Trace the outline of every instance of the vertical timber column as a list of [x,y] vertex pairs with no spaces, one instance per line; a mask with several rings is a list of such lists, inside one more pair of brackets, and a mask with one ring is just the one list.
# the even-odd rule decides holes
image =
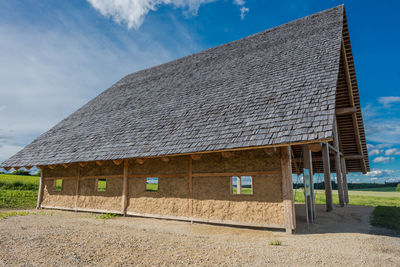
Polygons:
[[123,185],[121,207],[122,213],[125,217],[127,211],[128,193],[128,159],[124,159],[123,170]]
[[347,206],[349,203],[348,187],[347,180],[347,172],[346,165],[344,157],[341,157],[341,162],[342,176],[343,184],[342,182],[343,189],[344,201]]
[[343,207],[344,205],[343,187],[342,183],[341,168],[341,162],[340,155],[339,151],[340,151],[339,147],[338,132],[336,120],[336,118],[335,118],[333,126],[333,144],[335,148],[337,151],[335,155],[335,164],[337,180],[338,193],[339,201],[340,206]]
[[284,220],[285,228],[287,233],[291,233],[296,228],[295,211],[294,206],[293,191],[292,172],[292,168],[290,152],[290,146],[281,148],[281,160],[282,182],[282,191],[284,211]]
[[80,178],[80,167],[78,163],[77,168],[77,182],[75,196],[75,202],[74,207],[75,211],[77,211],[77,207],[78,197],[79,192]]
[[189,213],[190,217],[193,217],[193,179],[192,162],[192,158],[193,157],[189,156],[189,167],[188,171],[189,187],[189,202],[188,200]]
[[326,201],[326,211],[328,212],[333,210],[332,188],[331,184],[330,169],[330,167],[329,148],[327,143],[324,143],[322,147],[323,160],[324,178],[325,189]]
[[303,145],[304,168],[309,170],[310,174],[310,197],[306,197],[306,198],[308,209],[309,214],[308,215],[312,222],[314,222],[316,213],[315,204],[314,192],[313,177],[313,176],[312,155],[308,145]]
[[41,204],[43,199],[44,181],[44,166],[42,167],[38,167],[39,170],[40,168],[41,173],[40,178],[40,182],[38,196],[37,200],[37,204],[36,209],[37,209],[41,208]]
[[241,177],[239,176],[237,176],[237,194],[236,192],[237,195],[241,194]]

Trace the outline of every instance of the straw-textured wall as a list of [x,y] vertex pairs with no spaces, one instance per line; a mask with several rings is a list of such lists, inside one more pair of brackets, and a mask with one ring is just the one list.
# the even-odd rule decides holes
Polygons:
[[[146,159],[142,165],[133,160],[128,160],[128,203],[127,212],[132,214],[157,215],[191,218],[200,220],[270,226],[283,226],[282,183],[282,178],[280,174],[280,153],[279,149],[274,153],[261,150],[231,152],[230,158],[224,157],[219,153],[203,154],[199,160],[192,160],[193,184],[193,194],[192,209],[190,209],[189,168],[189,156],[170,157],[167,163],[158,158]],[[121,204],[123,163],[117,166],[112,161],[104,163],[101,167],[92,162],[82,168],[72,164],[69,168],[58,167],[52,170],[46,168],[44,172],[46,178],[68,176],[77,176],[79,167],[81,177],[80,181],[76,209],[83,209],[117,211],[121,211]],[[52,191],[53,180],[46,180],[43,205],[71,208],[75,208],[75,196],[77,179],[65,179],[63,186],[63,192]],[[262,174],[253,176],[253,195],[232,195],[231,190],[231,176],[217,176],[211,177],[209,173],[228,173],[265,172],[272,171],[279,173],[270,175]],[[146,192],[146,177],[159,177],[158,192]],[[91,176],[101,176],[107,179],[107,188],[105,192],[98,192],[96,188],[96,180]],[[115,176],[110,179],[106,175]],[[202,172],[205,176],[199,176]]]

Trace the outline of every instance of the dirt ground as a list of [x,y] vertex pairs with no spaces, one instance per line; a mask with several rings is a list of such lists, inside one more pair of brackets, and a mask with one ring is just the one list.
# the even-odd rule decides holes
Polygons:
[[[400,266],[400,237],[389,231],[371,227],[367,221],[373,208],[353,206],[335,209],[332,213],[326,213],[323,206],[318,206],[318,220],[315,225],[307,227],[304,221],[304,206],[296,206],[298,228],[296,234],[290,235],[281,231],[261,229],[252,229],[173,221],[131,217],[120,217],[107,220],[97,219],[95,214],[45,210],[42,214],[8,218],[0,220],[0,266],[96,266],[120,266],[124,265],[147,266],[169,265],[178,266],[188,265],[207,266],[230,266],[234,265],[247,266],[347,266]],[[268,245],[271,240],[278,240],[282,242],[281,246]]]

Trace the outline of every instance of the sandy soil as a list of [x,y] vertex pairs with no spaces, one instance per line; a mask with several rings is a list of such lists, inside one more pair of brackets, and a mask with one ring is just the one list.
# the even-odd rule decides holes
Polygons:
[[[298,230],[296,234],[290,235],[280,231],[271,231],[264,229],[250,229],[183,222],[131,217],[121,217],[104,221],[92,214],[61,211],[45,211],[46,214],[7,218],[0,221],[0,266],[14,265],[29,266],[44,265],[49,266],[105,266],[137,265],[141,266],[168,265],[180,266],[187,265],[207,266],[211,265],[224,266],[233,265],[250,266],[323,266],[400,266],[400,237],[393,236],[393,232],[371,227],[367,221],[373,208],[352,206],[344,208],[337,208],[331,213],[323,212],[323,206],[318,206],[318,220],[315,225],[307,227],[301,214],[305,212],[302,206],[296,206]],[[269,246],[270,240],[281,240],[282,246]]]

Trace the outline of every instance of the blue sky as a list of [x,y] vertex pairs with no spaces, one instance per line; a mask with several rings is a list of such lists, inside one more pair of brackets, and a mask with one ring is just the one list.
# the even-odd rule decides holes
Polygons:
[[399,1],[304,1],[198,0],[79,0],[60,1],[54,0],[0,1],[0,161],[4,160],[111,85],[127,74],[253,34],[258,32],[322,10],[344,3],[346,7],[366,129],[372,170],[368,175],[352,174],[349,181],[382,181],[400,179],[400,75],[398,46],[400,42]]

